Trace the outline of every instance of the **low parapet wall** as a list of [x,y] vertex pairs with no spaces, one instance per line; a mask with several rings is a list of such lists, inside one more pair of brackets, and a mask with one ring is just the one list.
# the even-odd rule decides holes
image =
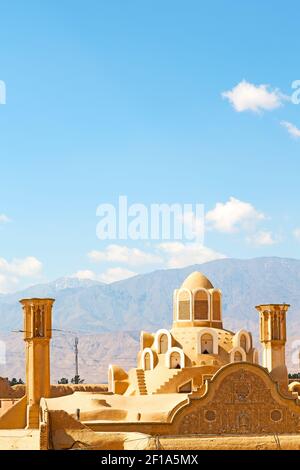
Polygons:
[[21,385],[11,386],[9,382],[8,378],[4,378],[0,377],[0,399],[17,399],[22,398],[25,394],[25,385]]
[[51,385],[51,398],[55,398],[59,397],[73,394],[75,392],[82,392],[99,393],[103,393],[108,392],[108,385],[106,384],[70,384],[62,385],[64,384],[61,384],[57,385]]
[[[108,384],[51,384],[51,397],[54,398],[73,394],[75,392],[88,392],[103,393],[108,392]],[[9,379],[0,377],[0,399],[13,399],[13,400],[22,398],[26,392],[26,385],[22,384],[13,386],[9,385]]]

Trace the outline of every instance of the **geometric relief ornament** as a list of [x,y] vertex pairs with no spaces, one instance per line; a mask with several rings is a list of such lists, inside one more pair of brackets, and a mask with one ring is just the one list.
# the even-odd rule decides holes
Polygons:
[[272,421],[274,422],[278,422],[282,420],[283,415],[281,410],[279,409],[274,409],[273,411],[272,409],[270,416]]
[[190,407],[185,409],[185,413],[178,423],[178,431],[182,434],[243,434],[287,433],[300,432],[300,405],[298,413],[292,412],[288,406],[284,406],[272,397],[270,388],[272,384],[270,380],[270,386],[257,374],[242,368],[226,376],[214,390],[214,382],[209,383],[209,389],[213,394],[211,400],[201,404],[201,400],[192,400]]

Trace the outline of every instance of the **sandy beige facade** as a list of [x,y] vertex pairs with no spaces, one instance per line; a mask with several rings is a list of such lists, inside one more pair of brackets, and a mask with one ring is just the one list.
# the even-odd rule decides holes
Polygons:
[[[300,384],[296,382],[288,386],[288,375],[285,363],[286,317],[289,306],[285,304],[270,304],[257,306],[263,362],[259,364],[259,351],[254,347],[251,333],[245,330],[234,332],[226,330],[223,326],[222,309],[222,294],[203,274],[195,272],[188,277],[179,289],[175,290],[173,298],[173,324],[171,330],[161,329],[154,333],[142,332],[136,368],[126,371],[116,365],[110,365],[108,373],[109,391],[100,393],[98,387],[82,390],[76,389],[69,395],[57,393],[55,397],[50,384],[50,352],[52,299],[29,299],[21,302],[24,309],[27,375],[25,396],[15,403],[0,416],[0,429],[27,428],[40,430],[40,448],[71,448],[80,444],[97,448],[128,448],[130,441],[143,447],[151,446],[151,436],[160,436],[170,444],[173,435],[185,440],[214,435],[228,440],[226,436],[236,436],[235,444],[243,441],[243,436],[287,435],[300,436]],[[132,435],[140,437],[131,440]]]

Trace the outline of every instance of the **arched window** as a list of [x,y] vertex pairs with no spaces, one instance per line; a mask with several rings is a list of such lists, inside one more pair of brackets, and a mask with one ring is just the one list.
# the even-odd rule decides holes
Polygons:
[[170,368],[173,369],[181,369],[181,357],[179,353],[175,351],[176,352],[172,352],[170,356]]
[[240,347],[244,349],[246,352],[247,350],[247,339],[245,335],[243,333],[240,337]]
[[154,347],[158,354],[165,354],[169,351],[168,350],[172,348],[172,337],[170,331],[169,331],[165,329],[161,329],[156,332],[155,337],[154,343]]
[[177,347],[172,347],[174,348],[169,349],[165,357],[165,364],[167,368],[172,369],[183,369],[185,366],[185,356],[183,350]]
[[234,362],[242,362],[243,360],[242,354],[238,351],[237,350],[234,354]]
[[236,362],[246,362],[247,360],[247,356],[245,350],[240,347],[234,347],[230,352],[230,361],[231,363]]
[[144,357],[144,370],[151,370],[151,362],[150,353],[146,353]]
[[213,338],[211,334],[207,333],[206,333],[201,336],[201,354],[213,354]]
[[178,295],[178,319],[181,320],[190,320],[191,305],[190,298],[190,294],[189,292],[185,290],[181,290]]
[[194,319],[197,320],[208,320],[209,318],[209,308],[208,293],[204,290],[201,290],[197,291],[194,297]]
[[212,316],[212,320],[217,321],[221,321],[221,296],[220,292],[216,291],[214,291],[212,295]]
[[251,340],[251,336],[248,331],[242,330],[240,330],[234,335],[233,340],[233,344],[234,348],[238,349],[241,348],[241,352],[242,354],[246,353],[248,354],[251,347],[252,342]]
[[145,348],[142,353],[141,361],[142,369],[145,370],[153,370],[154,368],[154,358],[153,351],[149,348]]
[[168,338],[166,334],[162,334],[159,338],[159,353],[161,354],[165,354],[168,350]]

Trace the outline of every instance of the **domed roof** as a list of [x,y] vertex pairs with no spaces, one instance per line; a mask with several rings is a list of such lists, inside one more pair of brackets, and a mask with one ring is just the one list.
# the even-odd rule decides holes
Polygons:
[[199,272],[194,272],[188,276],[183,283],[181,287],[181,288],[185,288],[191,290],[193,290],[201,288],[209,289],[213,289],[213,286],[206,276]]

